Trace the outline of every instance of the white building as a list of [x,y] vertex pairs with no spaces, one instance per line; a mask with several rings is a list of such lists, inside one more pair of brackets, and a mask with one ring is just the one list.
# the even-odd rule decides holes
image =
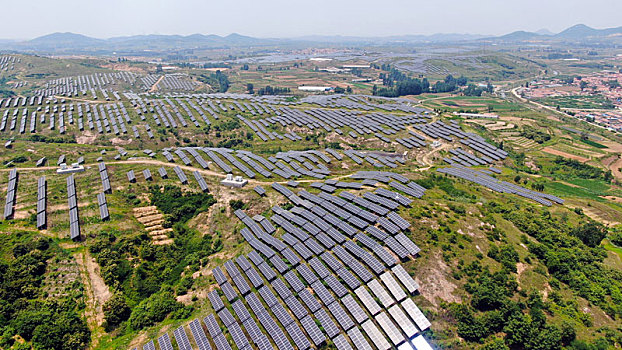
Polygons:
[[221,184],[225,186],[239,188],[244,186],[249,182],[245,179],[244,179],[240,176],[235,176],[235,177],[231,174],[227,174],[225,179],[221,181]]
[[325,87],[319,86],[300,86],[299,85],[298,90],[310,92],[325,92],[330,91],[334,88],[323,86]]

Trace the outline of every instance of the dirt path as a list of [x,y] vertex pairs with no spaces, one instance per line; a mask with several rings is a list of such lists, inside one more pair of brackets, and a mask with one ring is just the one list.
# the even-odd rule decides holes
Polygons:
[[[146,164],[173,168],[177,166],[184,170],[191,171],[197,171],[204,175],[221,178],[225,178],[226,174],[210,170],[189,166],[152,159],[134,159],[130,160],[126,160],[106,162],[106,165],[125,164]],[[8,172],[15,168],[18,171],[41,171],[58,169],[58,166],[48,166],[44,167],[35,167],[13,168],[6,168],[0,169],[0,172]],[[263,181],[252,179],[247,179],[249,184],[262,185],[268,185],[277,182],[283,184],[289,180],[281,181]],[[332,178],[336,180],[346,178],[351,176],[351,174],[347,174]],[[83,164],[84,168],[92,167],[96,167],[98,163],[93,163],[89,164]],[[297,180],[297,182],[315,182],[321,180],[315,179],[308,180]]]
[[417,161],[420,161],[423,165],[427,165],[432,166],[435,164],[431,159],[433,155],[438,153],[443,150],[447,150],[451,148],[451,144],[447,143],[443,143],[441,146],[433,149],[429,152],[424,154],[423,155],[420,160],[417,156]]
[[582,156],[574,155],[569,153],[554,149],[550,147],[546,147],[542,149],[543,152],[548,153],[554,155],[560,156],[582,162],[588,162],[589,160],[588,158],[580,157]]
[[620,170],[622,167],[622,158],[619,158],[613,162],[608,165],[608,168],[611,170],[612,174],[617,180],[622,181],[622,173]]
[[[73,254],[79,267],[85,289],[86,299],[87,297],[85,314],[89,328],[96,334],[104,321],[103,306],[106,301],[110,299],[111,295],[110,290],[100,275],[100,268],[87,251]],[[94,337],[93,348],[97,345],[98,337]]]
[[158,90],[158,85],[164,77],[164,75],[162,75],[152,86],[149,91],[150,92],[154,92]]

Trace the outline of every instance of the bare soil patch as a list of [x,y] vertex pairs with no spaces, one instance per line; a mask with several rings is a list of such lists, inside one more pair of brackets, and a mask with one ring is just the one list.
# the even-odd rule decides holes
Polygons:
[[440,253],[436,252],[424,269],[418,273],[416,279],[420,286],[420,293],[437,308],[440,305],[441,301],[450,302],[461,302],[461,298],[453,294],[457,287],[456,285],[448,280],[446,276],[450,274],[449,268],[443,260]]
[[94,144],[95,141],[97,137],[98,136],[91,132],[92,131],[85,130],[81,135],[76,137],[76,140],[77,144]]
[[564,157],[582,162],[587,162],[590,160],[589,159],[558,150],[554,149],[550,147],[546,147],[542,149],[542,151],[550,154]]

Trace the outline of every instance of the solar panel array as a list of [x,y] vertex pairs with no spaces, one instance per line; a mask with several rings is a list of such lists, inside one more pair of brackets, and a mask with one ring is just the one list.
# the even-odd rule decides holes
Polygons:
[[97,194],[98,205],[100,214],[100,216],[101,220],[104,221],[108,220],[110,217],[105,193],[103,192]]
[[477,170],[468,168],[460,165],[454,165],[450,167],[436,169],[438,172],[455,176],[468,181],[479,184],[492,190],[501,193],[506,193],[515,194],[525,198],[529,199],[546,206],[550,206],[554,203],[563,204],[564,200],[555,196],[527,189],[523,187],[505,181],[501,181],[489,175]]
[[[271,219],[258,215],[252,218],[239,209],[234,214],[247,226],[241,230],[242,235],[254,248],[249,255],[226,261],[222,269],[217,266],[212,273],[226,298],[225,302],[215,290],[207,294],[222,323],[235,341],[238,325],[227,307],[228,303],[257,346],[265,342],[264,337],[271,336],[278,349],[303,348],[320,344],[329,338],[336,342],[341,340],[340,336],[346,335],[355,348],[367,348],[371,346],[360,331],[371,332],[375,329],[383,339],[386,335],[397,346],[413,335],[413,328],[408,325],[390,327],[411,314],[401,310],[401,305],[395,301],[411,300],[402,287],[411,295],[419,287],[394,259],[387,265],[373,257],[377,248],[384,249],[375,239],[393,238],[382,226],[363,226],[360,231],[348,225],[341,215],[352,215],[366,209],[351,207],[349,203],[365,203],[348,196],[342,202],[328,195],[316,196],[301,190],[297,195],[281,185],[273,184],[277,190],[290,198],[300,197],[301,205],[287,211],[279,207],[274,207]],[[217,320],[212,316],[205,320],[216,345],[221,342],[220,328],[216,324]],[[335,201],[348,209],[337,216],[332,214],[319,203]],[[389,210],[384,214],[392,218],[399,233],[408,228],[394,211]],[[281,241],[267,233],[276,231],[270,220],[285,230]],[[267,331],[265,335],[255,329],[253,314]],[[301,245],[307,248],[309,256],[303,259],[297,255]],[[353,243],[352,238],[360,240],[371,253]],[[376,223],[383,217],[370,215],[367,219]],[[364,235],[371,227],[379,231],[370,236]],[[369,291],[381,300],[382,307],[376,303]],[[322,325],[322,329],[317,328],[313,318]],[[250,284],[257,288],[257,293],[250,288]],[[320,244],[315,241],[329,240]],[[246,305],[253,311],[250,315]],[[225,348],[222,343],[216,348]],[[313,294],[305,286],[311,287]]]
[[111,193],[111,187],[109,175],[105,163],[101,162],[98,165],[100,176],[102,183],[102,188],[104,193]]
[[18,178],[18,173],[16,169],[12,169],[9,173],[9,178],[7,190],[6,203],[5,201],[4,216],[5,220],[13,218],[16,199],[17,186]]
[[37,229],[45,229],[47,226],[47,214],[46,210],[47,204],[47,182],[45,176],[41,176],[37,181],[38,185],[37,196],[37,215],[36,213],[37,221]]
[[74,176],[70,175],[67,179],[67,193],[69,212],[70,233],[70,237],[73,241],[80,238],[80,229],[77,197],[75,181]]

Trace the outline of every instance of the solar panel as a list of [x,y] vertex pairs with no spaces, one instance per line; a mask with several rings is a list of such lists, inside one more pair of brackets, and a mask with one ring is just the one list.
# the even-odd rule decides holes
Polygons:
[[276,256],[271,257],[269,260],[277,271],[281,274],[285,273],[288,269],[288,267],[281,258],[275,255]]
[[330,273],[326,267],[322,263],[318,258],[314,257],[313,258],[308,261],[308,262],[311,267],[319,277],[319,278],[323,279],[329,276],[331,274]]
[[360,299],[363,304],[372,315],[374,315],[378,313],[382,310],[375,300],[364,286],[361,286],[355,290],[355,293],[359,299]]
[[358,328],[354,327],[347,332],[347,334],[351,340],[357,350],[359,349],[364,350],[372,350],[372,348]]
[[326,338],[317,325],[310,316],[305,316],[300,322],[303,327],[308,335],[315,346],[319,346],[325,342]]
[[290,297],[284,300],[284,301],[287,306],[297,319],[299,320],[308,315],[307,311],[297,299],[293,296]]
[[155,347],[153,340],[143,346],[143,350],[156,350]]
[[343,268],[336,272],[337,276],[343,280],[348,286],[348,288],[353,290],[359,287],[360,283],[358,279],[356,279],[352,273],[350,273],[347,269]]
[[363,322],[369,318],[362,308],[350,294],[344,296],[341,300],[347,311],[353,316],[357,323],[361,324]]
[[334,302],[335,300],[333,296],[320,281],[315,281],[311,286],[314,292],[322,302],[326,305],[328,305]]
[[388,271],[379,276],[382,281],[387,287],[393,296],[398,302],[406,298],[406,295],[401,287],[394,278],[391,274],[391,273]]
[[291,291],[289,289],[281,279],[277,279],[273,281],[272,286],[277,293],[282,299],[286,299],[292,295]]
[[284,276],[284,277],[294,291],[297,293],[304,289],[305,287],[301,280],[298,277],[293,270],[292,271],[288,271]]
[[240,255],[235,259],[237,264],[239,265],[243,272],[253,267],[250,264],[250,263],[247,258],[243,255]]
[[391,349],[391,346],[384,336],[378,328],[373,322],[372,320],[368,320],[362,324],[362,327],[365,332],[379,350],[386,350]]
[[333,275],[329,275],[328,277],[324,279],[324,282],[328,284],[329,288],[340,298],[347,294],[347,290],[343,285],[342,283],[338,281],[336,277]]
[[287,326],[295,321],[293,319],[290,315],[281,304],[277,302],[277,303],[271,306],[270,309],[273,313],[278,321],[284,326]]
[[251,317],[249,311],[241,300],[235,300],[231,305],[236,315],[237,315],[241,322],[245,321]]
[[268,306],[268,307],[272,307],[274,305],[278,303],[278,301],[276,297],[272,291],[270,290],[268,286],[263,286],[258,290],[260,295]]
[[385,308],[390,306],[394,304],[395,302],[384,287],[377,281],[379,280],[372,280],[372,281],[368,283],[368,285],[374,295],[379,299],[381,303]]
[[236,322],[235,320],[228,309],[224,308],[217,312],[219,318],[226,328],[230,327],[231,325],[232,324]]
[[296,323],[292,323],[285,327],[287,332],[295,343],[297,349],[306,350],[311,348],[311,344],[308,339]]
[[224,308],[224,304],[222,300],[218,294],[217,290],[212,290],[212,291],[208,293],[208,299],[209,299],[212,306],[215,311],[218,311]]
[[158,338],[158,343],[161,350],[173,350],[173,349],[169,335],[166,332],[165,334]]
[[211,337],[214,338],[218,335],[222,333],[222,331],[219,326],[214,315],[215,314],[209,314],[208,316],[204,318],[204,322]]
[[213,338],[215,344],[218,350],[232,350],[231,346],[230,346],[225,337],[222,333],[217,336]]
[[273,280],[277,277],[275,271],[265,262],[258,265],[259,270],[264,277],[269,281]]
[[236,275],[238,276],[233,277],[233,280],[240,293],[243,295],[245,295],[251,291],[250,287],[246,281],[241,275]]
[[224,283],[221,287],[222,290],[225,295],[225,296],[229,302],[233,301],[238,295],[233,288],[229,283]]
[[176,329],[175,329],[173,333],[176,341],[179,348],[179,350],[193,350],[192,346],[191,346],[186,332],[183,326],[181,326]]
[[322,327],[328,336],[332,338],[333,337],[340,333],[340,330],[324,309],[320,309],[314,312],[315,319],[319,320]]
[[398,345],[405,340],[403,336],[397,327],[391,320],[384,311],[375,316],[377,321],[380,325],[383,330],[388,336],[391,341],[394,345]]
[[412,338],[419,332],[415,326],[406,315],[398,305],[393,305],[388,311],[391,316],[410,340]]
[[327,306],[327,307],[333,316],[337,321],[337,322],[345,331],[355,326],[354,322],[352,320],[346,313],[342,306],[336,301]]
[[300,291],[298,295],[304,304],[308,307],[310,311],[314,313],[315,312],[319,309],[321,308],[321,306],[317,300],[307,289],[302,289],[304,290]]
[[258,318],[268,333],[272,338],[277,346],[278,350],[294,350],[291,344],[281,329],[277,325],[271,317],[266,313],[258,314]]
[[218,284],[221,285],[227,282],[227,278],[226,277],[220,268],[221,267],[217,267],[212,270],[212,273]]
[[419,288],[418,284],[408,273],[403,267],[402,265],[397,265],[392,268],[393,272],[397,277],[401,283],[405,286],[409,293],[414,294]]
[[412,344],[415,346],[416,350],[433,350],[433,349],[425,339],[423,336],[419,335],[420,336],[416,336],[412,341]]
[[238,349],[243,349],[246,347],[250,346],[248,339],[242,330],[237,322],[233,322],[228,328],[229,333],[230,333],[232,338]]
[[317,276],[314,274],[308,266],[304,264],[300,264],[296,269],[307,283],[311,285],[312,284],[318,280]]
[[337,349],[338,350],[352,350],[352,348],[350,344],[344,336],[345,335],[340,334],[332,340]]
[[415,322],[418,328],[422,331],[430,327],[430,322],[412,300],[413,299],[406,299],[401,304],[404,309],[407,313]]

